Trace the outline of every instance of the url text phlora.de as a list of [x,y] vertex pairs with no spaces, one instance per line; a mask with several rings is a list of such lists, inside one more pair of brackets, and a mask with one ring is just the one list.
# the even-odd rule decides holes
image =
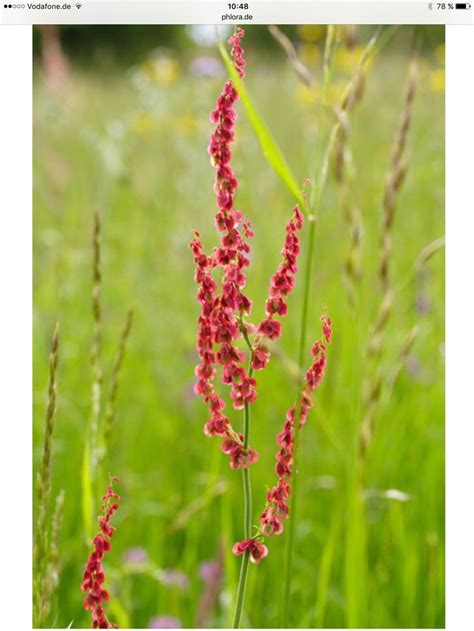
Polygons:
[[225,13],[221,15],[221,21],[246,21],[248,22],[253,20],[253,15],[248,13],[244,14]]

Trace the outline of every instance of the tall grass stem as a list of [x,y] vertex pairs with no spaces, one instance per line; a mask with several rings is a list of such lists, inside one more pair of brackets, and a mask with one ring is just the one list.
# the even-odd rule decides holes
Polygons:
[[406,155],[406,147],[413,114],[413,108],[418,82],[418,74],[416,62],[411,61],[409,68],[403,108],[392,146],[391,165],[386,179],[383,204],[383,217],[380,242],[381,248],[379,267],[379,278],[383,293],[381,305],[373,327],[370,341],[367,350],[367,370],[364,387],[363,400],[363,408],[365,412],[365,416],[361,424],[359,442],[359,457],[364,468],[367,450],[375,430],[376,416],[382,392],[382,379],[380,363],[382,352],[383,338],[387,322],[392,314],[395,294],[395,287],[391,278],[392,258],[392,244],[391,233],[399,194],[406,174],[408,162]]
[[102,311],[101,295],[102,291],[101,248],[101,221],[99,211],[94,212],[94,222],[92,243],[93,249],[93,279],[92,300],[93,320],[94,324],[93,341],[91,349],[91,362],[93,378],[92,385],[92,403],[90,429],[91,453],[91,462],[93,471],[95,471],[97,455],[97,444],[98,428],[101,406],[101,395],[103,376],[101,364]]
[[109,393],[106,406],[103,436],[103,448],[101,452],[100,459],[102,464],[108,451],[112,429],[116,413],[116,405],[118,388],[121,369],[125,353],[126,346],[132,325],[133,319],[133,310],[128,310],[121,334],[111,376]]
[[[337,30],[335,26],[328,26],[324,55],[323,71],[322,105],[319,115],[319,132],[315,162],[315,177],[309,205],[309,216],[310,222],[304,286],[298,359],[299,367],[303,370],[303,360],[306,344],[309,307],[313,272],[313,256],[315,236],[316,214],[327,178],[329,162],[341,124],[341,119],[337,120],[330,132],[324,154],[321,154],[322,148],[322,139],[323,107],[327,101],[328,89],[331,77],[335,49],[338,43]],[[286,543],[285,558],[282,626],[286,628],[288,623],[293,561],[294,535],[294,525],[296,521],[297,489],[298,442],[296,440],[294,456],[292,484],[293,491],[290,500],[290,512],[292,516],[289,526],[288,538]],[[380,32],[380,28],[370,39],[360,58],[356,71],[347,84],[342,101],[345,106],[349,104],[351,95],[357,86],[357,77],[373,52]]]
[[[313,270],[316,218],[314,214],[314,208],[318,206],[322,181],[320,179],[318,186],[314,180],[310,201],[308,245],[305,267],[303,297],[301,316],[300,336],[298,350],[298,365],[300,372],[303,370],[304,356],[307,334],[307,327]],[[295,516],[297,501],[297,472],[299,447],[298,442],[298,432],[297,430],[291,479],[292,493],[289,506],[291,517],[288,528],[288,536],[286,541],[284,571],[283,604],[281,626],[285,629],[288,624],[293,558],[295,523]],[[331,60],[331,52],[335,39],[335,27],[328,26],[325,49],[324,62],[323,105],[325,101],[330,78]],[[322,138],[321,127],[323,115],[323,106],[319,114],[320,126],[316,150],[315,173],[319,162],[322,146]],[[299,392],[300,384],[300,379],[297,387]]]
[[33,556],[34,564],[34,580],[33,611],[34,623],[35,627],[41,627],[44,623],[48,613],[50,604],[46,589],[49,551],[48,528],[48,515],[51,491],[51,476],[52,442],[54,426],[57,412],[57,372],[59,356],[60,338],[59,324],[57,323],[54,331],[49,359],[49,369],[48,392],[44,426],[43,454],[37,482],[37,490],[38,504],[36,528],[34,536]]
[[93,221],[92,248],[92,276],[93,280],[92,295],[93,335],[90,356],[92,374],[91,397],[91,409],[88,427],[86,432],[81,470],[81,501],[85,534],[88,539],[92,538],[93,518],[93,510],[95,494],[95,487],[99,455],[98,442],[99,422],[101,410],[102,387],[103,375],[101,363],[102,311],[101,293],[102,289],[101,249],[101,221],[99,212],[95,210]]

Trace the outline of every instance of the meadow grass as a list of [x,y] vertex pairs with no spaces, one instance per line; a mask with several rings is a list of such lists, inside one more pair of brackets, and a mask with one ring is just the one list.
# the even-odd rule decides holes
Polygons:
[[[55,321],[61,321],[62,340],[57,417],[53,443],[52,496],[65,489],[64,515],[59,546],[61,565],[58,605],[48,621],[56,626],[88,624],[79,586],[89,547],[82,522],[80,472],[90,413],[91,372],[89,354],[94,331],[91,303],[93,254],[90,242],[96,208],[101,211],[101,353],[104,384],[113,380],[115,355],[125,312],[134,305],[134,321],[123,361],[108,454],[108,469],[121,478],[122,505],[116,520],[119,528],[107,563],[111,618],[121,626],[146,627],[154,615],[174,615],[186,626],[194,626],[203,587],[198,565],[217,556],[224,545],[224,583],[209,625],[230,625],[240,562],[230,554],[231,544],[242,536],[241,476],[231,472],[217,442],[203,436],[206,409],[193,393],[197,305],[192,256],[186,247],[197,227],[207,248],[213,243],[213,173],[206,150],[211,129],[208,114],[222,85],[222,78],[190,78],[183,62],[175,81],[146,84],[138,71],[117,71],[106,76],[77,70],[62,104],[54,101],[36,76],[34,119],[34,438],[36,467],[42,458],[43,418],[50,337]],[[394,41],[369,71],[364,98],[351,115],[351,149],[358,173],[351,185],[362,215],[361,271],[357,318],[348,303],[342,267],[351,241],[339,206],[337,184],[331,172],[320,203],[315,236],[314,272],[307,338],[319,336],[319,316],[325,303],[335,325],[327,373],[302,438],[289,626],[342,627],[352,620],[350,611],[362,611],[366,625],[380,627],[444,626],[444,298],[443,252],[438,252],[414,275],[414,264],[422,249],[444,233],[444,93],[430,91],[429,72],[438,63],[430,54],[421,59],[419,85],[409,138],[410,166],[399,196],[392,230],[391,272],[393,284],[400,287],[385,334],[381,363],[384,374],[392,376],[409,333],[416,324],[418,333],[390,392],[382,397],[367,458],[363,495],[356,493],[353,477],[361,419],[361,395],[367,342],[383,296],[377,278],[385,176],[403,102],[403,91],[410,55],[399,50]],[[254,265],[247,281],[256,321],[263,312],[268,281],[279,260],[279,247],[293,200],[264,159],[241,105],[233,162],[240,181],[237,202],[255,224]],[[251,58],[246,84],[299,182],[308,176],[316,135],[317,107],[299,99],[299,83],[280,51],[273,60]],[[273,482],[274,442],[285,412],[293,403],[295,384],[284,357],[297,361],[303,280],[299,275],[279,345],[284,359],[274,358],[259,380],[259,398],[252,410],[252,444],[260,451],[260,461],[251,469],[255,507],[262,506],[266,486]],[[242,626],[270,627],[279,625],[286,534],[271,541],[271,553],[258,568],[250,567]],[[350,549],[353,523],[346,519],[350,511],[362,511],[367,556]],[[176,568],[190,576],[187,589],[167,584],[156,569]],[[137,546],[145,548],[151,561],[138,566],[123,562],[123,552]],[[393,488],[406,495],[387,494]]]

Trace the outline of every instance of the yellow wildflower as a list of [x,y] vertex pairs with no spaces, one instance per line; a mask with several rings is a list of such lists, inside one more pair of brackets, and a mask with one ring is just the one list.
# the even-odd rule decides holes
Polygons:
[[321,52],[319,46],[313,43],[307,42],[309,43],[303,43],[299,48],[299,55],[301,60],[305,65],[310,66],[315,66],[320,62],[321,58]]
[[432,91],[437,92],[444,92],[445,88],[445,71],[443,67],[439,69],[433,70],[430,74],[430,87]]
[[179,65],[176,60],[168,57],[156,57],[148,60],[142,64],[142,69],[146,76],[152,81],[159,83],[173,83],[178,78],[179,72]]
[[306,106],[310,106],[316,104],[320,97],[320,88],[315,83],[311,87],[301,84],[299,84],[296,89],[295,94],[296,100],[300,103]]
[[177,120],[177,128],[178,132],[185,136],[191,136],[195,134],[198,128],[198,121],[195,117],[187,115],[183,115],[185,116],[180,116]]
[[[339,70],[350,74],[354,71],[361,59],[365,48],[364,46],[356,46],[352,48],[342,47],[337,50],[335,57],[335,65]],[[372,58],[369,57],[365,63],[365,67],[369,68],[372,62]]]
[[305,41],[310,42],[318,41],[322,40],[325,36],[326,31],[326,27],[322,25],[315,25],[305,24],[297,27],[297,31],[300,38]]
[[145,135],[149,133],[155,129],[157,125],[157,120],[148,112],[135,112],[131,120],[131,128],[134,132],[138,134]]
[[441,44],[436,47],[434,52],[435,56],[436,59],[438,63],[444,66],[445,62],[445,44]]

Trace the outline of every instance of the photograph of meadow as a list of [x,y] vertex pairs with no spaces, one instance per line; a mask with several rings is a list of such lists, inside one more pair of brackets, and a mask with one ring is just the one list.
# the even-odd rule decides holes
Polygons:
[[33,627],[51,628],[444,628],[444,437],[444,26],[247,26],[64,26],[42,25],[33,31],[33,256],[34,264],[33,371]]

